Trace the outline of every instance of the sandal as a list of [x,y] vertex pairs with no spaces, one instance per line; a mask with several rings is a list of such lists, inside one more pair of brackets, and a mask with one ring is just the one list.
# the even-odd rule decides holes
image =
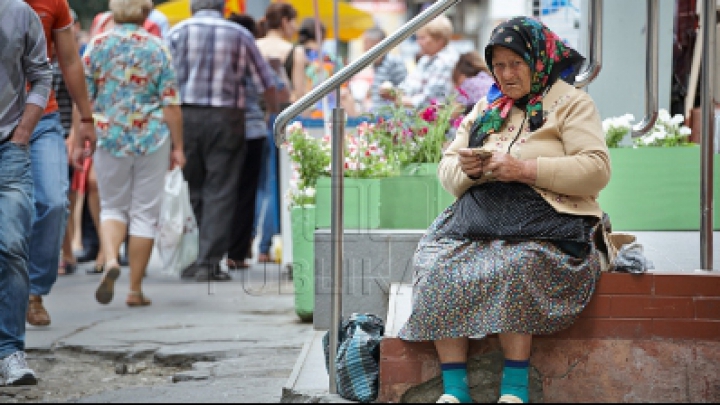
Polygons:
[[126,304],[130,307],[140,307],[152,305],[152,301],[145,296],[142,292],[130,291],[127,296]]
[[102,280],[96,291],[95,296],[97,301],[101,304],[107,304],[111,302],[113,298],[114,292],[114,285],[115,281],[119,278],[120,274],[120,267],[116,265],[109,268]]
[[87,269],[86,272],[88,274],[95,275],[99,275],[103,274],[104,270],[104,265],[102,264],[97,264],[97,263],[92,267],[94,268]]

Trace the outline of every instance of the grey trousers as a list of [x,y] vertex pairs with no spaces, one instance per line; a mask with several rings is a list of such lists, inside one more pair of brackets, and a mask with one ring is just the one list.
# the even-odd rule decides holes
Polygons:
[[183,172],[188,185],[193,210],[199,225],[199,252],[196,265],[201,266],[216,267],[229,248],[234,214],[238,195],[237,191],[242,168],[245,144],[245,114],[243,109],[187,105],[182,105],[183,116],[184,150],[187,162]]

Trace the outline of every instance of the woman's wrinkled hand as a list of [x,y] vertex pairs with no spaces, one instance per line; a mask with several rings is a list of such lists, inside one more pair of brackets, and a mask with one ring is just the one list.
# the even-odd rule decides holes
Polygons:
[[522,182],[528,184],[534,184],[536,179],[536,160],[522,161],[506,153],[500,153],[496,152],[488,159],[482,161],[481,174],[490,180],[494,180],[506,182]]
[[462,171],[469,177],[473,179],[477,179],[481,177],[483,173],[483,161],[478,155],[474,154],[473,150],[469,148],[459,148],[458,151],[458,161],[460,165]]

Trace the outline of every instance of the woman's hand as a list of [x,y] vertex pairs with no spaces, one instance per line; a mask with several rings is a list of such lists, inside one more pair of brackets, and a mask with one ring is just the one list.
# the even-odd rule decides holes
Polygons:
[[179,167],[181,169],[185,167],[186,161],[183,148],[175,148],[171,151],[170,160],[170,170],[172,170],[176,167]]
[[520,182],[531,185],[535,183],[537,175],[537,162],[535,159],[524,161],[519,160],[508,154],[496,152],[490,157],[482,162],[481,172],[483,176],[489,179],[507,182]]
[[472,149],[466,148],[459,148],[458,151],[458,161],[460,165],[461,169],[466,175],[472,179],[479,179],[483,174],[483,159],[479,156],[474,153]]

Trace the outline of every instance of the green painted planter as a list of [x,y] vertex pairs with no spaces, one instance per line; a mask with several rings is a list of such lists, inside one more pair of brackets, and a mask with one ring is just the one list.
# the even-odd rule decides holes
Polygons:
[[[437,178],[437,164],[412,164],[402,170],[399,176],[373,179],[344,178],[345,193],[344,198],[344,227],[348,229],[426,229],[438,215],[443,210],[456,199],[441,187]],[[331,178],[320,178],[316,188],[317,228],[329,228],[331,224]]]
[[[376,229],[381,228],[380,211],[380,204],[381,182],[385,179],[368,179],[344,178],[344,219],[343,224],[345,229]],[[331,178],[323,177],[318,180],[316,188],[317,228],[331,228],[332,198]]]
[[301,320],[305,322],[309,322],[313,320],[314,302],[314,238],[316,209],[314,206],[292,207],[291,214],[292,246],[293,256],[292,266],[295,300],[295,307],[296,313]]
[[399,176],[383,179],[381,186],[380,215],[382,228],[395,229],[426,229],[438,215],[438,191],[440,187],[437,178],[437,164],[412,164],[402,170]]
[[[611,181],[601,193],[598,200],[603,210],[609,214],[615,231],[695,231],[700,229],[700,170],[701,166],[700,147],[694,146],[663,148],[626,148],[610,149],[612,172]],[[718,164],[716,155],[714,191],[719,191]],[[714,228],[718,229],[720,215],[715,209]]]

